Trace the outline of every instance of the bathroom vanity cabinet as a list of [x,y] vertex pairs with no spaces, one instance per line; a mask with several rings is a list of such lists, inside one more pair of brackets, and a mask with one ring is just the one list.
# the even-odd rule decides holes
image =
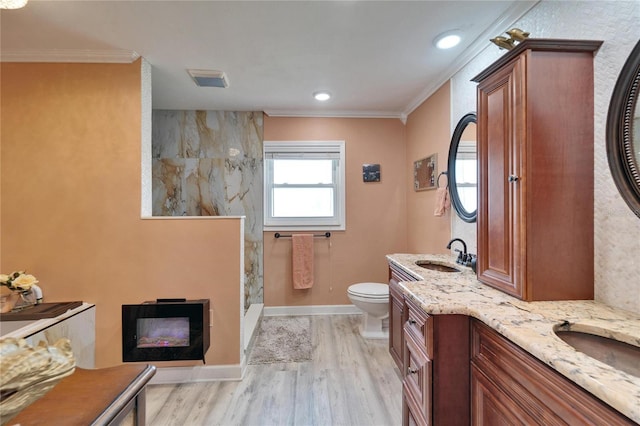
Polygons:
[[469,383],[469,317],[462,315],[429,315],[411,299],[406,298],[407,318],[403,328],[405,342],[403,380],[403,425],[468,425],[470,416]]
[[593,179],[593,116],[593,54],[603,42],[582,40],[529,39],[518,45],[473,79],[478,84],[477,95],[479,176],[477,276],[481,282],[526,301],[593,299]]
[[411,298],[405,297],[398,282],[416,281],[415,277],[391,264],[389,270],[390,299],[389,350],[399,369],[403,380],[403,425],[468,425],[470,416],[469,385],[469,317],[462,315],[429,315]]
[[[453,262],[438,255],[397,254],[388,256],[390,271],[390,284],[398,290],[394,297],[403,310],[402,328],[403,342],[402,359],[403,425],[421,425],[462,423],[476,425],[516,424],[549,425],[572,424],[623,425],[640,423],[638,400],[639,378],[614,367],[610,368],[567,345],[554,332],[566,313],[570,312],[576,323],[637,339],[638,314],[616,309],[591,301],[565,301],[538,303],[521,302],[477,281],[476,275],[466,269],[459,273],[445,273],[418,269],[418,261]],[[613,352],[602,351],[615,359]],[[398,333],[396,327],[389,332]],[[389,337],[397,342],[396,336]]]
[[587,424],[618,425],[630,425],[634,423],[526,352],[479,321],[471,319],[471,381],[472,425],[523,424],[556,425],[560,424],[579,425]]

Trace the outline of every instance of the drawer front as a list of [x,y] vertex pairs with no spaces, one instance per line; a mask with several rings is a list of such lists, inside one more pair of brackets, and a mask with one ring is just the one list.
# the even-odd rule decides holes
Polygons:
[[402,426],[426,426],[432,423],[425,418],[419,403],[409,389],[408,389],[406,384],[403,384],[403,417]]
[[417,281],[418,279],[407,272],[401,269],[394,264],[390,264],[389,269],[390,273],[389,278],[393,278],[400,282]]
[[405,363],[404,380],[404,384],[419,404],[420,410],[425,419],[431,419],[432,405],[432,364],[425,354],[423,347],[410,336],[405,336],[405,355],[404,359]]
[[418,305],[411,298],[405,298],[407,309],[408,307],[408,316],[404,331],[412,336],[416,342],[425,348],[427,357],[432,360],[434,356],[433,333],[433,327],[434,319],[430,316]]

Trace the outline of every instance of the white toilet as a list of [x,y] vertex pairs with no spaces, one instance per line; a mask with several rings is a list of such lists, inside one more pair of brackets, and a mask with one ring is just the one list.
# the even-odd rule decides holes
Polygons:
[[373,283],[359,283],[349,286],[348,291],[348,297],[354,305],[363,311],[363,321],[360,330],[362,337],[370,339],[383,339],[388,338],[388,328],[383,330],[383,320],[388,318],[389,298],[389,288],[387,284]]

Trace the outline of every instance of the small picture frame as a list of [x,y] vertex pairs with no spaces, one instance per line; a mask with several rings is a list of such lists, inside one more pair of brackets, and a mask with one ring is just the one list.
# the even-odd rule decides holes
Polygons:
[[414,162],[414,190],[419,191],[435,189],[437,186],[436,175],[437,177],[437,153],[430,156]]
[[363,164],[363,182],[380,182],[381,176],[380,168],[380,164]]

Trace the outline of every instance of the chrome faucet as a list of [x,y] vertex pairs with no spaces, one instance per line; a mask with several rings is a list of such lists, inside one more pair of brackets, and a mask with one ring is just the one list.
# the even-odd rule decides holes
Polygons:
[[450,240],[446,247],[447,249],[451,249],[452,243],[456,242],[456,241],[460,242],[463,246],[463,251],[458,250],[460,249],[455,249],[459,254],[457,260],[456,258],[456,263],[461,264],[465,264],[467,260],[467,246],[465,242],[461,239],[459,238],[455,238],[451,240]]

